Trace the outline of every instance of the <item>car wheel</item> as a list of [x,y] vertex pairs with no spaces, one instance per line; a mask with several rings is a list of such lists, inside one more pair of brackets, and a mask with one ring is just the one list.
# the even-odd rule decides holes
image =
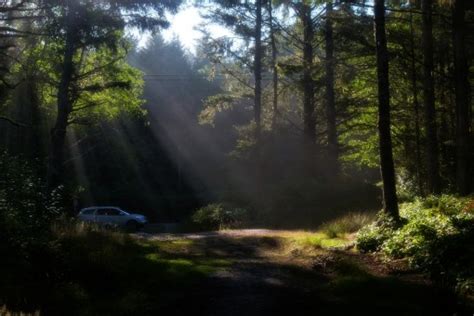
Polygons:
[[136,232],[138,229],[138,222],[134,221],[135,220],[131,220],[126,223],[126,228],[127,232]]

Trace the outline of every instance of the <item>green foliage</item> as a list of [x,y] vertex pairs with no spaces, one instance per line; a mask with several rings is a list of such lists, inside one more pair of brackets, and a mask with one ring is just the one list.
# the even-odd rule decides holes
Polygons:
[[357,237],[357,246],[360,251],[365,252],[371,252],[380,250],[381,245],[392,235],[397,226],[393,219],[384,212],[380,212],[377,216],[377,220],[359,230]]
[[199,209],[194,213],[192,217],[192,221],[202,229],[207,230],[223,229],[236,228],[240,227],[248,221],[248,211],[242,208],[233,207],[224,203],[213,203]]
[[339,237],[359,231],[362,227],[367,225],[373,221],[373,215],[365,213],[350,213],[348,214],[336,219],[322,224],[319,229],[329,237],[334,238]]
[[[142,72],[126,63],[126,58],[130,44],[122,38],[116,41],[118,46],[113,49],[103,45],[89,51],[83,50],[77,51],[73,59],[79,66],[74,82],[73,109],[69,122],[81,125],[88,125],[118,117],[122,113],[130,113],[141,117],[145,112],[141,107],[143,101],[141,97],[143,90]],[[26,51],[24,55],[25,60],[32,60],[33,65],[29,65],[45,80],[41,85],[41,104],[48,117],[54,117],[56,113],[56,97],[58,89],[57,83],[59,79],[58,65],[61,65],[62,61],[60,57],[64,46],[59,42],[48,41]],[[20,74],[25,71],[25,66],[19,64],[14,70]]]
[[430,273],[433,278],[443,283],[451,285],[457,285],[458,289],[468,293],[474,290],[470,285],[474,274],[472,263],[474,261],[474,201],[472,197],[464,198],[459,198],[447,195],[433,196],[402,205],[400,211],[402,218],[407,222],[399,228],[382,215],[376,222],[369,225],[359,231],[357,239],[357,246],[362,251],[380,251],[390,258],[407,258],[411,266]]
[[44,182],[32,165],[17,157],[13,157],[3,152],[0,156],[0,194],[0,252],[13,249],[16,252],[22,255],[27,255],[27,252],[33,248],[39,247],[48,242],[48,236],[49,226],[52,220],[62,213],[61,187],[51,193],[47,193]]
[[215,118],[217,114],[223,111],[231,110],[233,108],[234,104],[236,98],[234,96],[226,94],[220,94],[208,97],[204,105],[204,108],[199,115],[199,124],[208,124],[215,127]]

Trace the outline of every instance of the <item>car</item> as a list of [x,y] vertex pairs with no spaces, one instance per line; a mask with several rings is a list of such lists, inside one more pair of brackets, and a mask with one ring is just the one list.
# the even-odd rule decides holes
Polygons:
[[123,210],[118,207],[110,206],[93,206],[91,207],[83,208],[77,216],[79,220],[86,222],[95,223],[102,226],[109,228],[115,227],[124,228],[130,232],[134,232],[143,227],[147,223],[147,219],[144,215],[138,214],[132,214]]

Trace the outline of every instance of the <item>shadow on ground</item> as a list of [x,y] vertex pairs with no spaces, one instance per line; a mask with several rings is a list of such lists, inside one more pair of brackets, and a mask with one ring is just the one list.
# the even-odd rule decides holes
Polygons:
[[[8,282],[0,286],[1,304],[8,303],[20,310],[27,305],[19,299],[24,292],[29,293],[29,310],[41,310],[43,315],[262,315],[455,315],[462,315],[452,295],[437,289],[427,281],[414,274],[394,275],[379,268],[381,264],[367,261],[365,256],[345,251],[318,250],[314,252],[297,251],[287,252],[285,238],[276,236],[230,236],[212,235],[196,239],[153,240],[149,238],[135,239],[104,237],[97,235],[83,239],[63,242],[61,253],[65,259],[49,269],[61,271],[60,282],[30,284],[38,288],[27,289],[29,279],[16,279],[12,275]],[[8,288],[19,293],[8,293]],[[6,287],[7,283],[16,286]]]
[[184,301],[174,306],[168,306],[166,314],[181,315],[191,313],[195,315],[447,315],[460,314],[453,296],[436,288],[421,278],[406,276],[402,278],[393,275],[370,271],[374,268],[359,259],[359,255],[337,251],[322,251],[313,258],[305,258],[310,264],[302,264],[278,254],[283,240],[276,237],[214,237],[194,241],[187,255],[191,257],[202,256],[232,260],[231,265],[217,272],[194,288],[189,289]]

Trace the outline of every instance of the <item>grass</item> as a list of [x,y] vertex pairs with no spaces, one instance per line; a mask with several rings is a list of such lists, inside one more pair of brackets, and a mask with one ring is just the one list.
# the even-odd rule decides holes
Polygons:
[[375,218],[375,214],[369,213],[350,213],[331,221],[324,223],[317,229],[325,234],[330,238],[342,237],[347,234],[351,234],[357,232],[363,227],[371,223]]
[[[263,303],[271,302],[277,311],[284,314],[314,311],[318,314],[345,315],[349,312],[367,315],[421,315],[452,314],[437,311],[439,305],[432,305],[434,295],[428,286],[414,284],[382,273],[369,261],[361,260],[361,256],[352,252],[325,250],[335,248],[343,248],[352,243],[353,234],[346,234],[333,238],[322,232],[284,232],[277,236],[222,237],[217,239],[204,239],[155,240],[134,238],[122,233],[101,230],[96,227],[84,225],[72,225],[55,227],[56,240],[48,247],[48,252],[40,252],[41,267],[31,266],[32,271],[26,271],[20,266],[2,266],[0,271],[7,271],[7,278],[0,281],[0,315],[9,315],[7,310],[23,310],[31,315],[40,310],[42,315],[168,315],[200,313],[208,308],[220,311],[219,303],[235,304],[236,310],[246,304],[252,309],[253,305],[240,298],[242,282],[247,286],[247,274],[252,273],[258,282],[264,282],[261,287],[248,287],[248,296],[262,295]],[[208,283],[208,276],[231,265],[237,272],[233,278],[225,278],[215,283]],[[287,290],[264,283],[268,276],[274,276],[282,282],[297,285],[298,289]],[[33,275],[39,271],[48,274],[39,280],[24,276]],[[30,304],[26,310],[24,301],[15,307],[15,294]],[[239,272],[245,272],[245,281],[239,281]],[[228,288],[220,286],[224,284],[235,284]],[[280,293],[282,299],[274,299]]]
[[318,248],[343,248],[347,246],[352,242],[351,239],[346,236],[336,237],[331,237],[321,232],[317,232],[307,235],[295,236],[294,239],[296,243],[302,246],[310,246]]
[[161,241],[147,240],[139,240],[122,233],[101,230],[94,226],[70,223],[56,226],[53,230],[56,237],[42,252],[28,259],[28,264],[7,266],[2,262],[0,271],[7,271],[8,275],[2,275],[2,282],[0,286],[0,307],[6,310],[23,311],[32,313],[37,310],[41,310],[41,314],[51,315],[148,315],[166,311],[182,297],[186,291],[192,291],[208,276],[219,269],[231,264],[230,260],[218,258],[198,256],[188,251],[194,247],[192,240]]

